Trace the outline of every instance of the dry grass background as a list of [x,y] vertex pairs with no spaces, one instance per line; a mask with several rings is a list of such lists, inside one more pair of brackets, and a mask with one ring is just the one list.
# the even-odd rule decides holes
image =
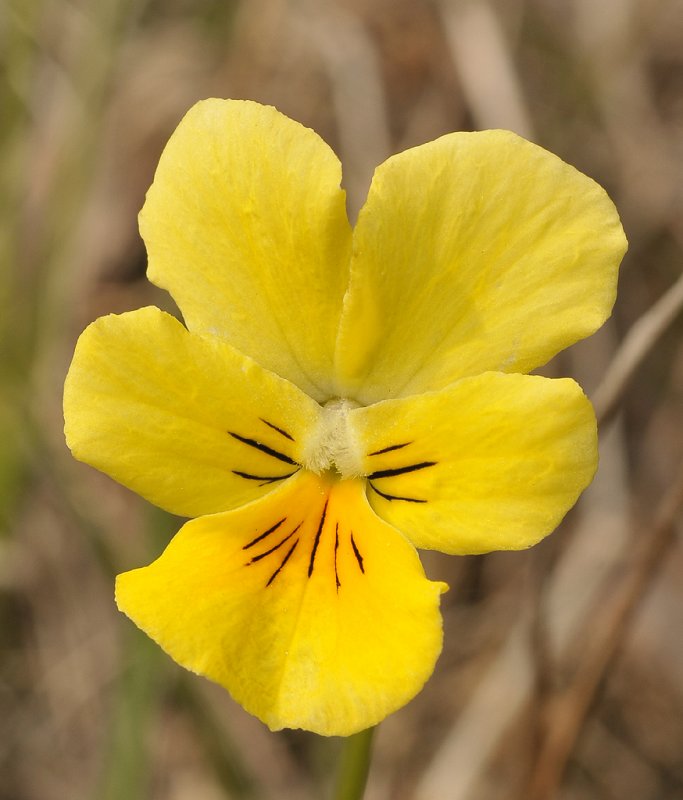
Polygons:
[[683,214],[683,3],[679,0],[59,0],[4,0],[0,6],[0,651],[0,800],[217,800],[221,798],[325,798],[340,742],[297,732],[269,733],[217,688],[185,673],[145,640],[113,607],[114,572],[150,561],[180,524],[69,457],[62,440],[61,387],[76,337],[87,323],[103,313],[172,302],[144,279],[145,256],[135,219],[165,140],[190,104],[206,96],[245,97],[269,103],[318,131],[341,155],[352,214],[363,200],[374,166],[394,152],[457,129],[506,127],[528,136],[600,181],[618,204],[630,242],[614,317],[598,335],[557,358],[548,373],[575,375],[596,402],[601,420],[601,468],[597,479],[559,531],[533,551],[456,559],[427,554],[426,569],[453,587],[444,600],[446,647],[433,677],[420,697],[380,726],[367,800],[669,800],[683,797],[683,550],[680,537],[683,494]]

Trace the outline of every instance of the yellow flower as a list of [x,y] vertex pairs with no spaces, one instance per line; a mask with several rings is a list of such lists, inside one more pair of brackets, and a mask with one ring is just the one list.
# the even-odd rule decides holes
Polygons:
[[191,517],[154,564],[118,576],[116,596],[119,607],[180,664],[225,686],[242,705],[272,728],[299,727],[327,735],[346,735],[374,724],[415,696],[430,675],[442,645],[439,595],[448,587],[425,578],[415,547],[460,554],[529,547],[553,530],[592,478],[596,467],[596,426],[591,406],[575,382],[523,375],[598,328],[609,315],[615,296],[617,269],[626,245],[616,211],[602,188],[546,151],[508,132],[455,133],[393,157],[378,168],[354,231],[347,222],[339,161],[319,136],[270,108],[244,101],[207,100],[193,107],[170,138],[140,217],[152,281],[172,294],[187,325],[153,307],[96,320],[79,339],[65,389],[66,438],[73,454],[172,513]]

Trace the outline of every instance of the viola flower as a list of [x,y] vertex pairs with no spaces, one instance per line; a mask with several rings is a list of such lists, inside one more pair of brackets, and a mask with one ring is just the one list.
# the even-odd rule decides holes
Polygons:
[[299,727],[327,735],[346,735],[373,725],[414,697],[432,672],[443,641],[438,599],[447,586],[426,579],[415,547],[464,554],[530,547],[552,531],[591,480],[596,468],[596,424],[591,406],[575,381],[526,375],[567,346],[594,332],[608,317],[614,301],[618,266],[627,245],[614,207],[601,187],[551,154],[509,132],[455,133],[392,157],[378,168],[353,232],[348,224],[339,161],[319,136],[269,107],[246,101],[207,100],[191,108],[164,150],[139,220],[149,257],[149,279],[172,294],[186,325],[153,307],[97,319],[79,339],[65,389],[66,438],[73,454],[171,513],[191,517],[155,562],[117,577],[117,606],[180,664],[225,686],[238,702],[272,728]]

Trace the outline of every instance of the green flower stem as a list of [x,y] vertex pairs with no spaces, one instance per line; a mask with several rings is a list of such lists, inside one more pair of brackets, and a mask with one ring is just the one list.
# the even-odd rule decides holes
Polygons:
[[362,800],[364,793],[370,766],[372,741],[375,728],[369,728],[347,738],[344,743],[341,755],[335,795],[333,800]]

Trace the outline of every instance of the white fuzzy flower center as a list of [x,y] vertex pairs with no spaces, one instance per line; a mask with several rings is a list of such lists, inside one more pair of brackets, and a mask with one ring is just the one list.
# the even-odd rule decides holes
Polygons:
[[334,399],[327,402],[323,408],[319,422],[315,429],[311,431],[306,443],[302,460],[305,468],[317,474],[321,474],[327,471],[334,470],[344,478],[356,477],[362,474],[362,449],[355,433],[349,421],[349,412],[360,406],[357,402],[347,399]]

